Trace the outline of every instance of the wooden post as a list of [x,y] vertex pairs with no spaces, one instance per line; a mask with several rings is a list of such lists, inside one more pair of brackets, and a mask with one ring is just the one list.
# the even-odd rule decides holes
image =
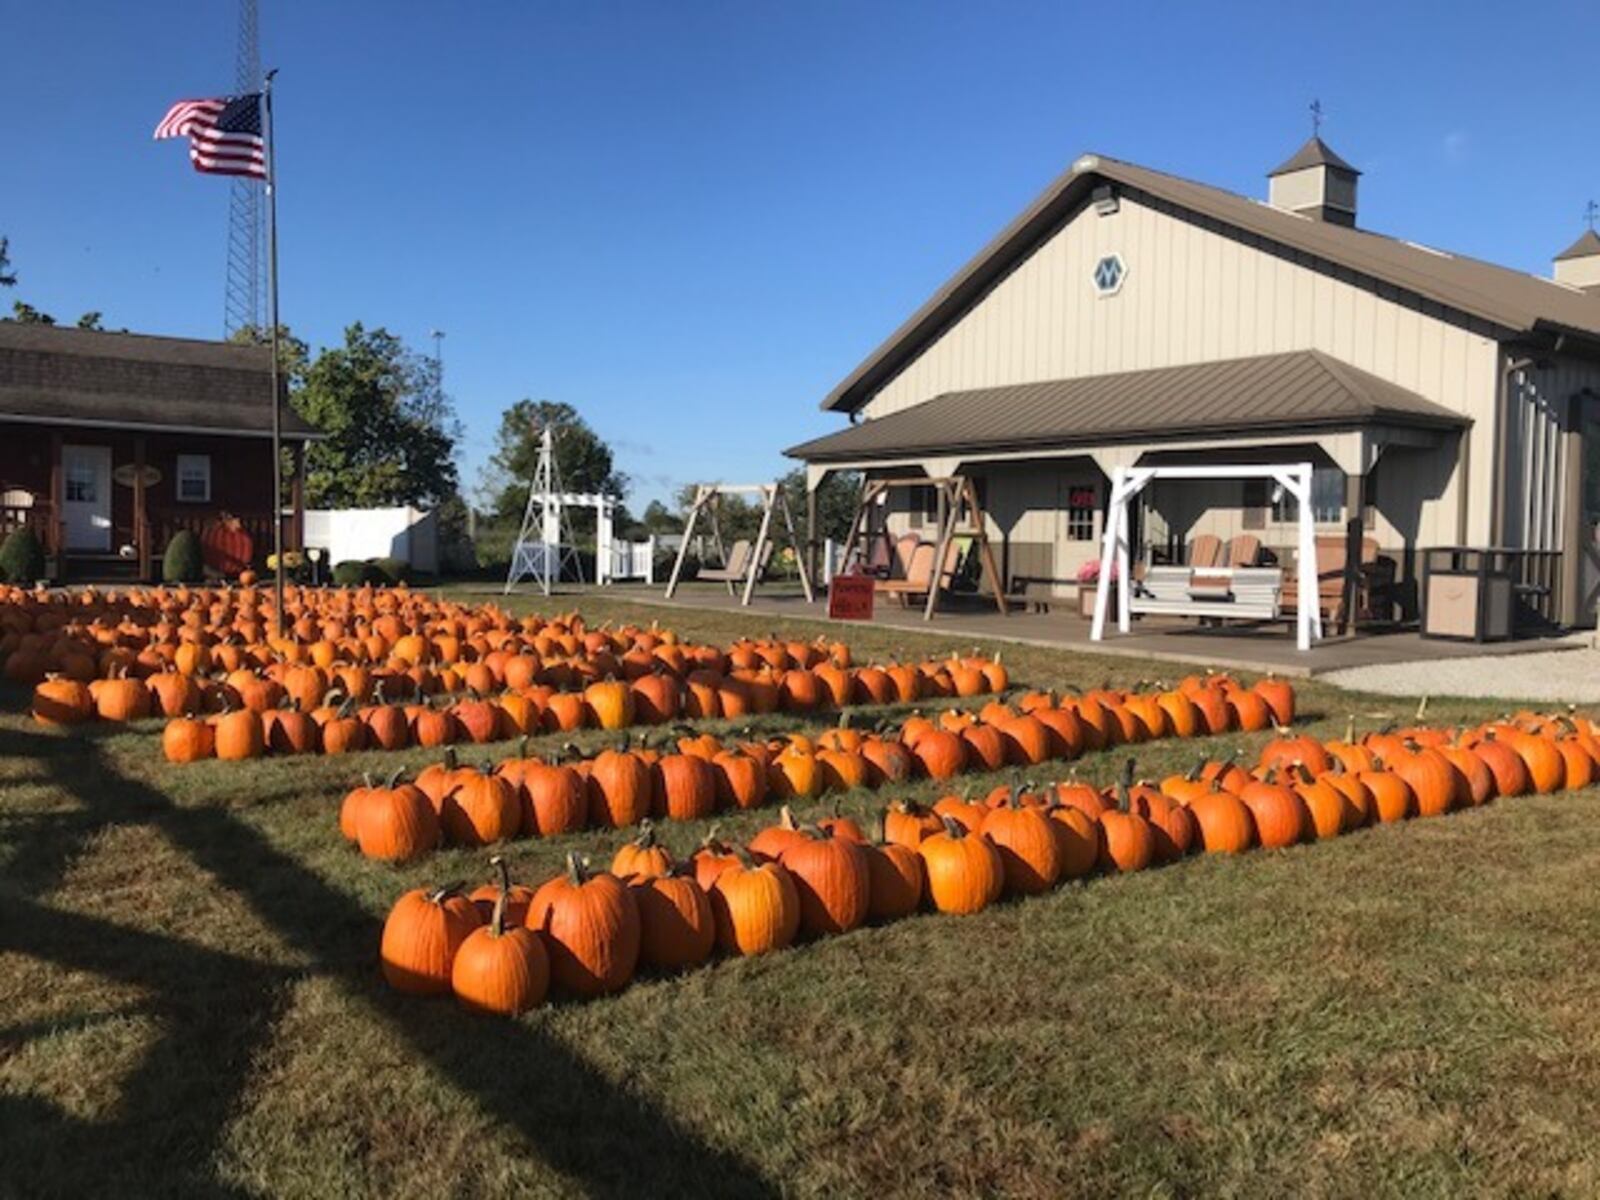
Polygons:
[[1347,517],[1345,559],[1342,586],[1344,616],[1340,633],[1352,636],[1356,633],[1361,586],[1364,533],[1363,507],[1365,475],[1351,472],[1346,478],[1346,507]]
[[146,438],[139,434],[134,439],[133,524],[137,576],[142,581],[149,581],[150,550],[145,476],[146,462]]
[[810,486],[808,481],[806,496],[806,531],[805,568],[810,577],[816,578],[820,577],[817,534],[818,512],[817,489]]
[[64,498],[63,437],[59,431],[53,431],[50,436],[51,463],[50,468],[50,518],[46,536],[46,549],[48,554],[56,558],[58,571],[61,576],[65,576]]
[[305,444],[303,440],[294,442],[293,457],[292,504],[292,526],[290,532],[289,544],[295,551],[303,551],[305,500]]

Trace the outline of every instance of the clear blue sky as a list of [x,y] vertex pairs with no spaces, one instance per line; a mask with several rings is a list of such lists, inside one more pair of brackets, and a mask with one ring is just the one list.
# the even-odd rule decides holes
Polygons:
[[[1308,101],[1323,100],[1328,141],[1362,170],[1363,225],[1537,272],[1580,231],[1583,202],[1600,194],[1600,73],[1594,69],[1593,4],[1522,4],[1508,28],[1503,4],[1053,4],[922,2],[414,2],[261,0],[264,61],[279,68],[283,315],[303,337],[326,345],[353,319],[386,326],[426,350],[430,329],[443,328],[447,383],[467,428],[462,478],[475,485],[502,407],[524,395],[572,402],[618,450],[636,509],[691,479],[767,477],[785,468],[779,449],[839,424],[816,410],[819,397],[1076,155],[1093,149],[1251,194],[1308,133]],[[150,142],[150,131],[172,99],[229,90],[236,14],[226,1],[55,4],[0,0],[0,223],[23,281],[14,294],[65,319],[99,308],[110,326],[201,337],[220,334],[227,182],[193,174],[179,144]]]

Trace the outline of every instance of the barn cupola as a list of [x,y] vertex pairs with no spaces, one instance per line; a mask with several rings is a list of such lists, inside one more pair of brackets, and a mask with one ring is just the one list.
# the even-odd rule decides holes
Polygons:
[[1600,236],[1592,226],[1570,246],[1555,257],[1553,276],[1557,282],[1580,288],[1589,293],[1600,295]]
[[1272,206],[1314,219],[1349,227],[1355,226],[1357,185],[1360,172],[1335,153],[1316,133],[1290,158],[1269,174],[1269,202]]

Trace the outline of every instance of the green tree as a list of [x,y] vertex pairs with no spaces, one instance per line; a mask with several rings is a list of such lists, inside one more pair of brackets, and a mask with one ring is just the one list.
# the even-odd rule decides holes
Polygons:
[[102,312],[95,310],[81,314],[76,323],[76,328],[92,331],[103,331],[104,327],[102,323]]
[[[861,485],[860,474],[853,472],[836,472],[829,475],[818,488],[816,493],[817,525],[815,536],[820,540],[828,538],[841,542],[847,536],[856,511]],[[806,477],[804,468],[796,468],[782,478],[781,483],[795,518],[798,532],[803,540],[805,536],[806,492]]]
[[642,515],[640,523],[647,533],[655,535],[681,533],[683,528],[683,518],[677,513],[671,510],[659,500],[651,500],[647,505]]
[[9,256],[9,239],[5,237],[0,237],[0,287],[14,287],[18,279],[11,267]]
[[[522,399],[504,411],[496,438],[495,450],[486,467],[481,485],[485,500],[498,519],[519,522],[526,508],[531,480],[538,464],[542,428],[549,426],[554,429],[554,455],[562,486],[566,491],[624,496],[630,484],[626,476],[616,469],[612,449],[568,403]],[[620,505],[615,522],[619,528],[632,522]]]
[[[304,386],[306,375],[310,365],[310,348],[305,341],[294,336],[287,326],[280,325],[278,329],[279,339],[279,367],[291,394]],[[269,345],[271,332],[262,327],[244,326],[234,331],[229,340],[236,343],[254,345]]]
[[296,387],[297,364],[288,363],[291,404],[304,418],[328,436],[309,444],[306,453],[306,502],[313,507],[377,507],[408,504],[429,509],[457,493],[459,479],[453,455],[461,429],[442,390],[434,359],[411,352],[400,338],[381,328],[369,330],[358,322],[346,328],[344,345],[325,349],[305,369]]
[[13,320],[21,324],[55,325],[56,321],[54,317],[39,310],[24,301],[18,300],[13,303]]

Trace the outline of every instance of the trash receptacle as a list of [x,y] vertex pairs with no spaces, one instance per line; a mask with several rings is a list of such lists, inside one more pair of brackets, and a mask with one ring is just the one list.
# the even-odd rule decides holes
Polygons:
[[1454,546],[1424,550],[1421,633],[1424,637],[1477,641],[1506,640],[1513,636],[1515,617],[1515,582],[1506,553],[1491,548]]

